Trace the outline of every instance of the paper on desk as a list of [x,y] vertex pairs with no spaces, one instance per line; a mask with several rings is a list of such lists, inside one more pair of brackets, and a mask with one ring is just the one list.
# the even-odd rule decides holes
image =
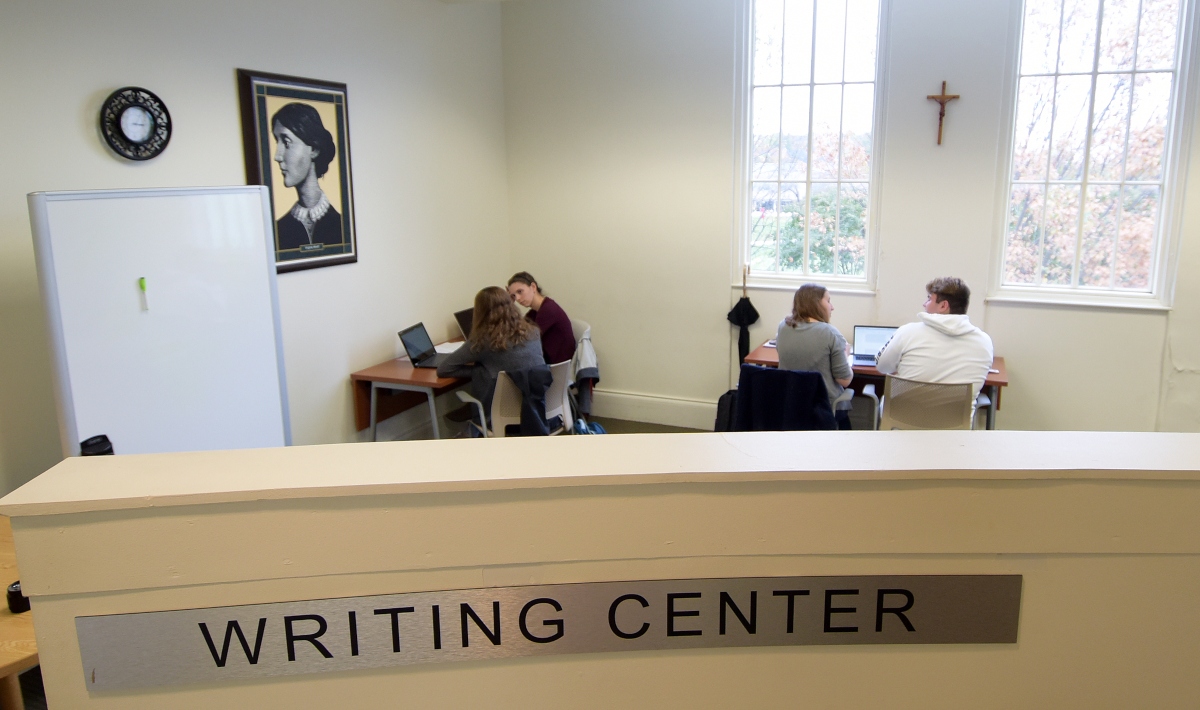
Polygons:
[[464,345],[464,341],[459,341],[457,342],[450,342],[438,344],[434,347],[436,352],[442,354],[446,354],[453,353],[463,345]]

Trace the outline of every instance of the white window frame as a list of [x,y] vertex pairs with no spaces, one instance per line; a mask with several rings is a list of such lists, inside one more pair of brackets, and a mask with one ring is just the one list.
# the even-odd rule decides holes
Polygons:
[[[745,283],[749,289],[793,291],[801,283],[820,283],[836,293],[874,293],[877,273],[879,242],[878,238],[882,187],[883,143],[882,131],[886,114],[886,75],[883,69],[887,51],[888,36],[887,27],[891,0],[879,0],[879,19],[876,52],[874,112],[873,116],[871,169],[867,180],[869,187],[866,261],[864,275],[860,277],[830,275],[750,271]],[[749,220],[751,193],[751,105],[754,38],[754,0],[739,0],[735,25],[735,172],[733,219],[733,271],[731,275],[731,287],[741,289],[743,271],[749,263]]]
[[1179,28],[1179,61],[1172,104],[1168,110],[1160,211],[1149,292],[1138,292],[1082,287],[1008,284],[1004,283],[1007,232],[1012,185],[1011,176],[1015,138],[1017,101],[1025,11],[1024,2],[1014,4],[1013,26],[1005,88],[1005,103],[1007,139],[1000,154],[996,205],[997,229],[993,244],[993,267],[987,303],[1007,302],[1158,311],[1170,310],[1174,294],[1187,172],[1194,122],[1200,93],[1197,48],[1200,32],[1196,27],[1198,0],[1179,0],[1183,6]]

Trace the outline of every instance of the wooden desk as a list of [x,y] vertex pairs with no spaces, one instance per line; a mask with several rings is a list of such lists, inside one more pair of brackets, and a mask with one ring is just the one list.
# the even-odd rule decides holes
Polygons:
[[[1009,381],[1004,357],[994,357],[992,369],[999,371],[990,373],[982,386],[993,404],[986,409],[986,429],[995,429],[995,413],[1000,407],[1001,388],[1007,386]],[[746,363],[778,368],[778,353],[776,348],[763,344],[748,354],[744,361]],[[854,381],[850,385],[860,392],[862,385],[870,383],[880,384],[886,377],[873,366],[853,365]]]
[[[19,673],[39,664],[39,659],[33,625],[32,613],[12,614],[5,603],[0,608],[0,708],[7,710],[23,710],[24,706],[18,677]],[[0,581],[5,589],[13,582],[19,579],[11,526],[8,517],[0,516]]]
[[[413,367],[408,357],[402,357],[384,362],[351,374],[353,389],[356,430],[370,428],[372,441],[376,440],[378,420],[387,418],[419,404],[423,393],[429,407],[434,439],[440,438],[439,421],[434,398],[470,381],[463,378],[440,378],[434,369]],[[386,393],[396,392],[390,396],[385,393],[383,401],[387,403],[381,407],[380,390]]]

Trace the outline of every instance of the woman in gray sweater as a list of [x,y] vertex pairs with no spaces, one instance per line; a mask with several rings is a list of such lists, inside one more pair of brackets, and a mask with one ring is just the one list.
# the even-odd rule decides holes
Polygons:
[[545,366],[538,326],[524,319],[505,289],[498,287],[486,287],[475,296],[473,319],[470,338],[463,346],[443,359],[437,370],[439,377],[472,377],[471,390],[474,397],[483,403],[484,411],[490,414],[492,397],[498,375],[502,371],[513,371]]
[[[822,375],[832,405],[851,382],[853,373],[847,358],[847,343],[841,333],[829,323],[833,308],[828,290],[822,286],[810,283],[802,285],[795,293],[792,312],[779,325],[776,341],[780,368],[790,370],[815,371]],[[839,429],[850,429],[849,413],[850,403],[845,401],[834,413]]]

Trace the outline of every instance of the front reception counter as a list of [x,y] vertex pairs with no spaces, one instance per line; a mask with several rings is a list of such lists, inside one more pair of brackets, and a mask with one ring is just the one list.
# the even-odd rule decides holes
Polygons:
[[23,587],[30,597],[50,708],[334,707],[511,708],[1066,708],[1196,708],[1200,698],[1200,434],[991,432],[843,432],[604,436],[354,444],[262,450],[68,459],[0,501],[0,513],[11,516]]

